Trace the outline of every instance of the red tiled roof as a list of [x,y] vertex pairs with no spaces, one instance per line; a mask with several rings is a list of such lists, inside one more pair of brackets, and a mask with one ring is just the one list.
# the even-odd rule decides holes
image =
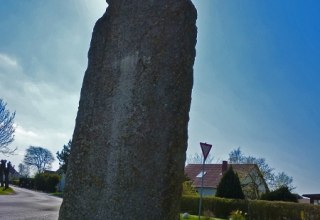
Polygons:
[[[204,187],[208,187],[217,188],[218,185],[222,177],[222,164],[206,164],[204,169],[205,173],[204,178]],[[201,178],[197,177],[197,175],[201,172],[202,168],[202,164],[188,164],[185,168],[185,173],[190,179],[195,187],[201,187]],[[244,177],[252,170],[258,168],[255,164],[228,164],[228,168],[231,165],[232,165],[233,169],[239,176],[239,178]]]

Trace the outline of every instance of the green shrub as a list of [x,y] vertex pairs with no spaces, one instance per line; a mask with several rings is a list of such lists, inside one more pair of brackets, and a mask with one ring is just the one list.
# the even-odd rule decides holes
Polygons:
[[46,187],[47,185],[46,190],[48,192],[56,192],[57,190],[57,184],[58,184],[60,180],[60,176],[57,174],[49,174],[49,175],[46,182]]
[[230,213],[232,214],[228,217],[231,217],[228,219],[235,220],[246,220],[245,215],[246,217],[246,213],[242,213],[244,212],[237,210]]
[[29,189],[34,189],[34,178],[30,178],[23,177],[19,178],[19,187],[21,187]]
[[294,202],[298,202],[297,197],[293,194],[292,194],[288,188],[289,187],[283,186],[278,189],[268,193],[266,193],[261,196],[261,200],[276,201],[281,201]]
[[19,179],[13,179],[12,181],[11,179],[11,184],[17,186],[19,186]]
[[60,180],[60,176],[58,174],[44,173],[40,173],[35,176],[35,189],[47,192],[56,192],[56,187]]
[[[233,210],[240,210],[244,212],[246,212],[247,208],[247,204],[245,200],[228,199],[215,197],[203,197],[202,204],[202,208],[201,213],[204,213],[205,210],[209,210],[212,211],[215,216],[215,217],[222,218],[227,218]],[[181,202],[181,212],[187,212],[194,215],[198,214],[199,197],[197,196],[183,196]]]
[[197,196],[198,194],[196,190],[193,186],[191,181],[184,181],[183,184],[182,191],[182,195],[190,195]]
[[[206,210],[211,210],[217,218],[222,218],[227,219],[234,210],[238,210],[248,214],[248,219],[269,220],[278,220],[282,219],[299,220],[318,220],[320,215],[320,206],[318,206],[307,204],[303,204],[288,202],[269,201],[255,200],[246,200],[228,199],[213,197],[203,197],[203,205],[202,214]],[[181,213],[187,212],[194,215],[198,214],[199,196],[183,196],[181,200]]]

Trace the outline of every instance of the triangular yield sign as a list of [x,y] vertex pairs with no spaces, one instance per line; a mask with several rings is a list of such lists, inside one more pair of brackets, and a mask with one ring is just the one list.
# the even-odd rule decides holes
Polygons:
[[200,142],[200,144],[204,158],[204,162],[205,161],[212,147],[212,145],[205,143]]

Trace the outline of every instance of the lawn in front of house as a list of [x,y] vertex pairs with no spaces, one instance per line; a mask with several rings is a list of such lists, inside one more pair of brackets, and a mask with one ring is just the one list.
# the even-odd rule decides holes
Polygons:
[[[183,214],[180,214],[180,220],[198,220],[198,216],[196,215],[189,215],[189,217],[187,218],[183,218],[183,216],[182,218]],[[225,219],[215,218],[210,218],[203,216],[201,216],[200,219],[203,220],[223,220]]]
[[4,190],[4,187],[0,187],[0,195],[10,195],[15,193],[13,189],[10,187],[9,188]]

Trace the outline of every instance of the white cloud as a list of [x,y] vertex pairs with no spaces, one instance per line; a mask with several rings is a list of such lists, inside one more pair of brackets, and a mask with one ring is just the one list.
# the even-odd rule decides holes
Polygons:
[[87,20],[89,20],[91,22],[95,22],[98,18],[102,16],[108,5],[106,2],[106,1],[101,0],[99,1],[95,1],[93,4],[92,0],[84,0],[80,1],[76,1],[75,5],[78,5],[78,9],[81,13],[83,15],[87,15]]
[[[24,157],[26,149],[30,146],[40,146],[46,148],[51,151],[54,157],[56,152],[62,150],[62,146],[67,143],[71,136],[70,132],[65,133],[56,129],[50,129],[52,128],[44,129],[38,129],[26,127],[20,125],[16,125],[15,137],[15,141],[11,145],[11,149],[17,148],[14,155],[8,156],[8,160],[12,162],[14,165],[18,166],[18,164],[23,162]],[[56,159],[52,165],[52,169],[54,170],[58,169],[59,165]]]
[[0,53],[0,67],[5,68],[18,68],[19,66],[19,65],[16,59],[7,55],[3,53]]
[[[107,6],[105,0],[83,0],[79,1],[73,0],[67,3],[55,2],[41,3],[34,3],[32,13],[26,9],[25,22],[29,24],[29,28],[13,20],[8,20],[8,27],[16,27],[1,30],[5,35],[0,35],[0,44],[3,45],[7,36],[13,37],[6,41],[18,43],[5,45],[6,51],[0,50],[0,97],[6,101],[10,111],[16,111],[15,121],[17,125],[15,135],[15,141],[11,144],[12,148],[18,147],[16,154],[8,158],[16,166],[23,161],[25,150],[31,145],[44,147],[48,149],[54,154],[62,149],[63,145],[68,143],[72,136],[79,99],[81,84],[87,63],[87,53],[94,24],[103,14]],[[62,9],[61,13],[51,13],[53,8]],[[58,160],[53,165],[54,169],[58,167]],[[37,17],[45,17],[40,21]],[[19,3],[19,7],[24,5]],[[11,10],[10,6],[7,11]]]
[[15,132],[15,133],[18,137],[22,139],[37,138],[39,137],[38,134],[37,134],[34,132],[30,130],[27,130],[20,126],[17,126]]
[[33,128],[26,128],[21,126],[17,126],[15,134],[15,140],[14,144],[22,148],[30,146],[39,146],[51,148],[58,148],[62,147],[63,144],[67,143],[68,139],[70,139],[69,134],[64,133],[60,131],[51,129],[42,130]]

